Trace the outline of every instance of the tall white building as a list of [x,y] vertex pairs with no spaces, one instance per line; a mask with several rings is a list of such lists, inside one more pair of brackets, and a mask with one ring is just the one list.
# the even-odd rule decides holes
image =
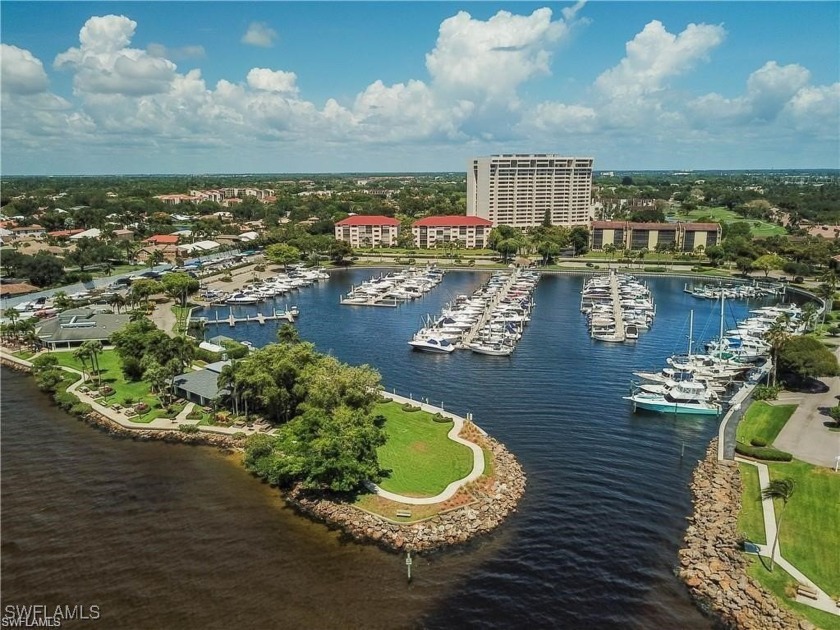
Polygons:
[[467,171],[467,215],[480,217],[490,220],[494,226],[503,225],[525,228],[541,225],[548,211],[552,225],[572,226],[588,225],[590,218],[593,158],[567,157],[551,154],[503,154],[470,160]]

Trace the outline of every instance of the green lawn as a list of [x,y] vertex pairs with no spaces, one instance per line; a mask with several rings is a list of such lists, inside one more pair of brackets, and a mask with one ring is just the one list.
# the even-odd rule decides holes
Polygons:
[[775,566],[773,572],[768,571],[768,560],[751,557],[749,566],[747,570],[748,574],[773,593],[782,605],[808,620],[816,626],[825,630],[840,630],[840,617],[824,612],[803,604],[797,603],[793,598],[797,581],[779,566]]
[[686,213],[682,213],[674,215],[670,218],[685,222],[692,222],[699,218],[710,216],[723,223],[742,222],[746,222],[750,224],[752,236],[762,238],[774,235],[785,235],[787,232],[781,226],[761,220],[753,219],[747,219],[724,207],[707,208],[703,207]]
[[[99,362],[103,384],[106,383],[115,389],[115,393],[108,397],[109,401],[123,404],[126,398],[131,398],[135,402],[145,402],[150,406],[151,411],[135,421],[142,422],[148,422],[164,413],[154,413],[164,411],[154,408],[160,404],[158,398],[149,392],[149,385],[142,381],[126,381],[121,370],[121,362],[115,350],[106,348],[99,356]],[[73,356],[73,351],[60,351],[52,353],[57,357],[59,365],[82,370],[82,364],[80,360]],[[85,371],[89,371],[90,367],[89,362]]]
[[742,480],[742,488],[741,509],[738,519],[738,531],[744,533],[749,541],[763,545],[766,541],[763,516],[761,495],[757,468],[749,464],[740,463],[739,468]]
[[[771,479],[790,477],[795,481],[795,492],[784,513],[781,529],[780,540],[782,555],[835,599],[840,598],[840,512],[840,475],[827,468],[816,467],[794,459],[793,463],[769,464]],[[781,503],[776,501],[777,518],[781,507]]]
[[736,435],[736,440],[748,445],[752,439],[764,440],[769,446],[774,441],[780,431],[796,409],[796,405],[784,405],[774,406],[762,401],[754,401],[738,424]]
[[446,436],[453,424],[433,422],[431,414],[422,411],[405,412],[397,402],[379,403],[374,412],[387,418],[384,428],[388,438],[386,444],[377,450],[381,468],[392,471],[379,485],[386,490],[410,496],[433,496],[445,489],[448,484],[464,477],[472,470],[473,458],[471,450],[465,446],[449,440]]

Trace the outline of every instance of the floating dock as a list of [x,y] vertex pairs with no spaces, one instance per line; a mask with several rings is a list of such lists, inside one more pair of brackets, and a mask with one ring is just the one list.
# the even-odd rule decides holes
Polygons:
[[215,320],[203,317],[193,318],[190,323],[201,323],[208,325],[227,324],[232,328],[238,323],[248,323],[255,322],[263,326],[267,322],[284,320],[294,324],[295,316],[294,312],[290,310],[280,311],[274,310],[273,313],[268,315],[260,313],[253,315],[246,315],[242,317],[235,317],[231,311],[227,318],[216,316]]

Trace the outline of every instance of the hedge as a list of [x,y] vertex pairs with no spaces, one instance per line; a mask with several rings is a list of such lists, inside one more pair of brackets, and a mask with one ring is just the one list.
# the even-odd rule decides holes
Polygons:
[[179,431],[187,434],[191,434],[198,433],[200,430],[197,425],[187,424],[179,424]]
[[793,459],[791,454],[772,447],[764,447],[748,445],[736,441],[735,449],[736,453],[757,459],[769,461],[789,462]]
[[446,417],[439,413],[435,413],[432,418],[434,422],[443,423],[445,423],[452,422],[452,418]]
[[413,412],[420,411],[420,407],[419,406],[415,406],[409,403],[404,403],[401,407],[403,411],[408,412]]

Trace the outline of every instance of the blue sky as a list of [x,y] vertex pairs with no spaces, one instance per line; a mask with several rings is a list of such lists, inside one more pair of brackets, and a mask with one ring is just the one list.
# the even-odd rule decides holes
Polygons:
[[548,2],[5,2],[0,3],[2,31],[2,112],[0,142],[3,174],[234,173],[257,172],[463,171],[470,157],[507,152],[545,152],[593,157],[598,170],[796,168],[840,168],[840,2]]

